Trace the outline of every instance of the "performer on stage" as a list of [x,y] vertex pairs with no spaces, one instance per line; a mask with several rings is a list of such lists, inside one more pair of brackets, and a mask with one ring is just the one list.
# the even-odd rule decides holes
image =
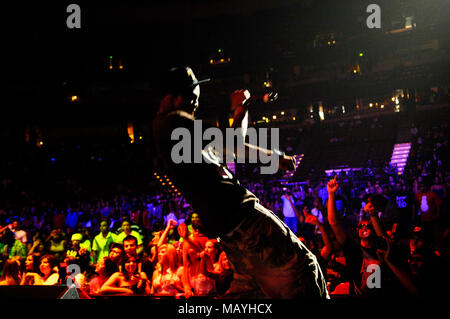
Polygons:
[[[190,67],[180,67],[169,70],[165,82],[163,96],[156,116],[153,122],[154,137],[158,156],[166,172],[202,220],[203,227],[202,232],[210,238],[217,238],[228,257],[234,273],[232,284],[225,297],[232,298],[309,298],[321,299],[329,298],[326,283],[315,256],[306,248],[289,228],[273,213],[261,205],[257,197],[239,183],[235,176],[225,167],[215,153],[204,150],[199,150],[204,159],[201,163],[174,163],[171,156],[172,148],[178,142],[171,139],[172,133],[176,128],[186,128],[194,137],[194,113],[197,108],[200,91],[199,84],[206,81],[198,81]],[[234,115],[233,127],[238,127],[236,123],[246,122],[247,114],[245,102],[249,97],[249,91],[239,90],[231,94],[231,109]],[[295,162],[292,157],[276,152],[279,157],[279,165],[281,169],[295,169]],[[267,155],[272,155],[274,151],[264,149],[248,145]],[[191,153],[193,158],[198,150],[192,146]],[[229,153],[235,150],[224,150]],[[245,133],[246,126],[241,130]]]

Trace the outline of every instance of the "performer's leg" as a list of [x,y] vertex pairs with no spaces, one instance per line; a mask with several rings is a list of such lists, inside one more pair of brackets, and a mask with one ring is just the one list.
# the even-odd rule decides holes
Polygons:
[[236,283],[231,286],[229,293],[235,296],[246,296],[250,294],[261,295],[267,298],[293,298],[297,297],[310,298],[328,298],[326,283],[321,270],[314,255],[306,248],[283,222],[270,211],[257,203],[252,214],[241,223],[236,229],[219,240],[232,266]]

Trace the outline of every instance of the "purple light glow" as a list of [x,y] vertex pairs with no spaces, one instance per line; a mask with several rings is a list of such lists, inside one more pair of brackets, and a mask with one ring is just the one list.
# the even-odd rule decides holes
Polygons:
[[390,164],[392,164],[396,166],[398,170],[398,173],[400,176],[403,172],[407,162],[409,155],[411,147],[411,143],[401,143],[395,145],[392,154]]

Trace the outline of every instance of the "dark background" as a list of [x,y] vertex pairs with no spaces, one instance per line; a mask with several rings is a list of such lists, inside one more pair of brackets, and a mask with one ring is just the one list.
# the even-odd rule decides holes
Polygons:
[[[314,116],[317,116],[317,101],[322,101],[326,114],[341,116],[335,112],[345,103],[347,114],[358,113],[355,99],[390,98],[395,89],[411,89],[426,97],[432,87],[448,87],[450,67],[449,1],[395,0],[377,1],[381,8],[382,29],[368,29],[366,8],[372,1],[349,0],[341,1],[324,0],[218,1],[75,1],[81,8],[81,29],[68,29],[66,8],[72,1],[3,1],[0,5],[0,143],[2,154],[0,176],[19,176],[24,183],[48,183],[75,178],[84,179],[88,186],[96,182],[113,183],[118,179],[147,181],[152,173],[154,153],[151,141],[151,117],[159,103],[158,85],[162,72],[175,65],[190,65],[198,78],[211,77],[211,83],[202,87],[199,117],[213,120],[226,116],[229,92],[245,87],[254,95],[264,94],[263,82],[270,78],[280,98],[273,104],[255,103],[251,112],[255,118],[273,111],[288,109],[295,110],[297,122],[309,119],[309,106],[314,105]],[[414,16],[417,26],[412,31],[390,34],[392,30],[402,29],[408,16]],[[135,134],[144,138],[130,145],[126,125],[131,122],[134,126]],[[230,63],[210,64],[210,59],[230,58]],[[361,66],[361,74],[353,75],[352,71],[356,64]],[[40,137],[44,140],[43,146],[35,145]],[[75,94],[78,101],[70,101]],[[109,70],[110,56],[113,68]],[[28,130],[29,140],[24,139]]]

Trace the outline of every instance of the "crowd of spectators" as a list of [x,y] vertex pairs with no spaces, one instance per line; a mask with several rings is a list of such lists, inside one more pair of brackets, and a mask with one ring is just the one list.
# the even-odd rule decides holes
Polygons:
[[[233,278],[232,268],[216,239],[203,236],[201,220],[182,196],[161,188],[145,192],[129,190],[96,197],[82,198],[65,202],[33,197],[33,193],[15,189],[9,180],[4,179],[1,185],[1,193],[4,198],[17,198],[12,202],[3,200],[0,209],[0,246],[1,270],[0,285],[63,285],[73,281],[89,298],[114,295],[148,295],[159,297],[224,296]],[[448,122],[436,127],[412,127],[413,145],[408,163],[402,175],[389,165],[374,167],[370,162],[359,171],[344,171],[328,176],[321,174],[311,180],[270,180],[263,183],[249,182],[244,178],[243,183],[271,210],[293,230],[300,239],[316,255],[325,274],[332,298],[346,295],[427,297],[439,294],[446,285],[446,274],[449,268],[448,173]],[[381,280],[372,282],[373,264],[381,269]]]

